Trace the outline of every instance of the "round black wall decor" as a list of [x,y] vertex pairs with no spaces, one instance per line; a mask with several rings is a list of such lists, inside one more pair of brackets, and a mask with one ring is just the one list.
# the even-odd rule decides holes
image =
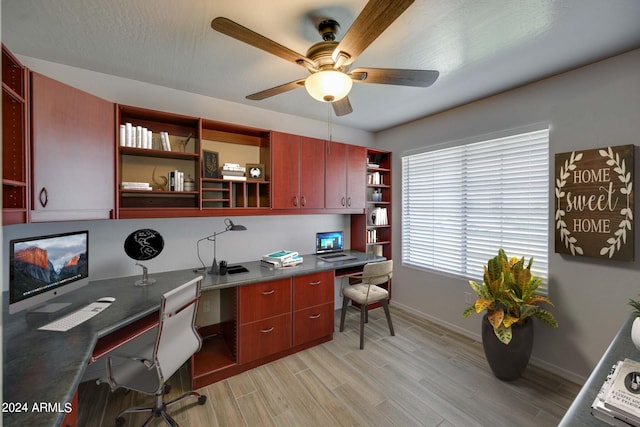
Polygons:
[[141,261],[153,259],[160,254],[164,246],[164,241],[161,235],[157,231],[150,229],[141,229],[131,233],[126,239],[124,245],[124,250],[129,257],[135,260]]

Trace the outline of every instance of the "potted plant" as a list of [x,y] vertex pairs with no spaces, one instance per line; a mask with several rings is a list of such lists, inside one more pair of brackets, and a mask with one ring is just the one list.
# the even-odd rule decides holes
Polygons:
[[632,299],[629,299],[628,304],[633,308],[632,313],[634,319],[632,324],[631,333],[631,338],[634,345],[640,351],[640,301]]
[[500,248],[497,256],[491,258],[484,267],[484,276],[481,285],[470,279],[469,284],[477,295],[476,301],[462,313],[465,318],[474,312],[479,313],[486,311],[483,320],[482,335],[485,354],[492,370],[497,377],[504,380],[514,380],[520,376],[528,364],[533,344],[533,325],[532,318],[537,318],[555,329],[558,325],[552,313],[538,304],[545,303],[553,305],[549,298],[536,292],[542,280],[531,273],[532,257],[525,266],[525,258],[508,258],[504,250]]

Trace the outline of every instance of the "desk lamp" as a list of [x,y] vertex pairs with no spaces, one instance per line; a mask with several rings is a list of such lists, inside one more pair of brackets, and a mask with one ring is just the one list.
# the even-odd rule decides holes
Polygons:
[[201,270],[206,269],[205,265],[200,257],[199,250],[199,242],[206,240],[213,241],[214,245],[214,256],[211,268],[208,272],[208,274],[217,275],[219,274],[219,268],[216,257],[216,237],[228,231],[240,231],[247,230],[246,226],[234,224],[230,218],[226,218],[224,221],[226,227],[223,231],[217,232],[211,235],[198,240],[197,243],[197,247],[198,257],[203,266]]

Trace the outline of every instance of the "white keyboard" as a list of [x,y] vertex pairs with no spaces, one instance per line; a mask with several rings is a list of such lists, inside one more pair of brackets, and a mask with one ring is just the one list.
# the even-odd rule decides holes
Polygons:
[[61,318],[51,322],[39,328],[39,330],[56,331],[64,332],[90,319],[98,314],[111,305],[111,302],[93,302],[82,308]]

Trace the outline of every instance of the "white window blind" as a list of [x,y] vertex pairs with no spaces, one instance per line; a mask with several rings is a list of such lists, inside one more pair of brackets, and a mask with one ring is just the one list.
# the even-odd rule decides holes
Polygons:
[[496,255],[501,246],[509,256],[534,257],[533,272],[544,280],[540,292],[546,292],[548,274],[549,130],[545,129],[532,132],[404,156],[402,160],[402,261],[405,265],[435,270],[478,280],[482,280],[483,268],[488,259]]

